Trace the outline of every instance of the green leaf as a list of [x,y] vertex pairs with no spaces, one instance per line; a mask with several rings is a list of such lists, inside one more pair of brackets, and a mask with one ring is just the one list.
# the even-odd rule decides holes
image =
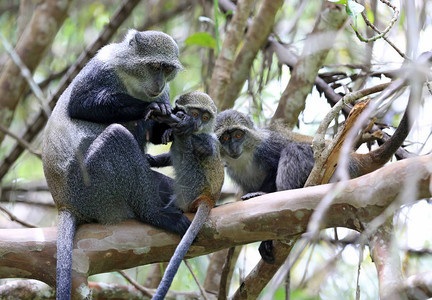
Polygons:
[[185,44],[189,46],[190,45],[195,45],[208,48],[215,49],[216,47],[216,41],[209,33],[205,32],[198,32],[200,33],[195,33],[191,35],[185,40]]
[[364,9],[365,8],[361,5],[357,3],[352,0],[348,0],[347,2],[346,9],[347,14],[351,17],[355,17],[357,15],[361,14]]
[[346,5],[347,4],[347,0],[330,0],[328,1],[332,2],[339,4]]

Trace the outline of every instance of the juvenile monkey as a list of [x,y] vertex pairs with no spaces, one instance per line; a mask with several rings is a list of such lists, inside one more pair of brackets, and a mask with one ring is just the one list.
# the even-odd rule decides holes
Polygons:
[[[216,122],[215,131],[221,145],[221,156],[226,166],[228,175],[238,184],[246,195],[246,199],[260,194],[299,188],[303,187],[314,165],[314,156],[311,146],[312,138],[310,137],[290,132],[275,125],[269,128],[257,128],[248,116],[235,110],[227,110],[218,114]],[[351,153],[349,165],[349,173],[352,178],[360,176],[379,168],[387,162],[404,141],[409,131],[407,113],[406,112],[400,124],[392,137],[377,149],[366,154]],[[260,244],[259,250],[263,260],[270,264],[274,262],[272,241],[265,241]]]
[[46,126],[43,144],[43,166],[47,182],[59,212],[57,248],[57,299],[71,299],[71,274],[73,239],[76,226],[83,223],[94,222],[105,224],[112,224],[131,218],[183,235],[186,231],[190,223],[180,210],[171,205],[166,205],[167,200],[166,193],[172,193],[172,183],[169,178],[152,170],[144,155],[147,142],[161,143],[162,134],[170,126],[145,118],[170,115],[172,110],[169,100],[168,84],[182,67],[180,62],[177,44],[168,34],[155,31],[139,32],[135,30],[130,30],[122,42],[107,45],[100,49],[96,56],[84,67],[61,96]]
[[[172,129],[173,141],[169,153],[150,158],[152,166],[163,166],[172,163],[175,173],[174,189],[175,194],[172,200],[183,212],[197,212],[188,230],[175,250],[153,299],[164,299],[181,262],[200,229],[207,218],[211,209],[219,198],[224,178],[224,168],[219,154],[218,141],[213,131],[217,109],[212,100],[207,94],[199,92],[192,92],[183,95],[177,100],[174,110],[175,116],[181,119],[180,123],[189,124],[185,127],[192,129],[192,133],[179,132],[176,128]],[[170,129],[166,134],[165,139],[171,133]]]

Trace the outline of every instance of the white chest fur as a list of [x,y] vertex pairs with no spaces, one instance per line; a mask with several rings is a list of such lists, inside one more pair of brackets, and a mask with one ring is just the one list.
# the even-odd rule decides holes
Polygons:
[[243,152],[241,156],[237,159],[229,158],[225,159],[228,170],[227,169],[228,173],[233,180],[246,192],[258,192],[266,176],[266,172],[261,168],[254,159],[254,154],[251,152]]

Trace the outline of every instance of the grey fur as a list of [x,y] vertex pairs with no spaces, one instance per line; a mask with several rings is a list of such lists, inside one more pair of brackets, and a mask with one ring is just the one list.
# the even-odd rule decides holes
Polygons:
[[149,140],[156,143],[159,138],[156,129],[164,126],[153,121],[145,121],[144,116],[151,113],[162,115],[171,113],[167,82],[174,78],[178,69],[182,68],[178,58],[178,48],[172,38],[161,32],[140,32],[131,29],[126,37],[122,42],[105,46],[98,53],[80,72],[61,96],[46,126],[42,154],[43,166],[48,185],[60,214],[57,257],[58,261],[57,272],[61,278],[58,277],[57,299],[70,299],[71,248],[64,245],[70,245],[74,235],[74,226],[65,226],[64,222],[78,224],[89,222],[96,222],[104,224],[113,224],[129,218],[135,218],[153,225],[182,234],[186,231],[189,221],[179,210],[165,205],[167,201],[160,198],[167,198],[163,193],[172,191],[171,182],[161,174],[155,174],[144,156],[146,144]]
[[[227,173],[246,195],[242,198],[245,200],[266,193],[303,187],[314,164],[313,152],[310,144],[295,141],[292,135],[282,128],[277,126],[258,129],[249,117],[235,110],[225,110],[218,115],[216,123],[216,133],[221,144],[221,155],[227,169]],[[262,258],[268,263],[274,262],[272,241],[263,241],[259,248]]]
[[[178,134],[173,130],[174,136],[172,145],[169,152],[175,173],[175,196],[173,200],[176,206],[187,212],[192,212],[198,210],[191,225],[179,244],[171,259],[153,299],[154,300],[164,299],[181,262],[201,227],[207,218],[211,208],[219,198],[224,178],[224,169],[220,156],[216,136],[213,132],[216,113],[216,107],[211,99],[207,94],[199,92],[192,92],[181,96],[176,102],[177,116],[194,129],[191,134]],[[201,115],[193,118],[192,111],[200,110]],[[211,115],[208,121],[203,121],[202,117],[207,113]],[[161,157],[163,161],[167,160]]]

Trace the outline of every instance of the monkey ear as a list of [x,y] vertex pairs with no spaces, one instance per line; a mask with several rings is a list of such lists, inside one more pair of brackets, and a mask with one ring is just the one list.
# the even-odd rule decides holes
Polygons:
[[129,30],[125,38],[125,41],[127,41],[129,45],[130,46],[135,47],[136,44],[139,43],[140,40],[142,40],[142,36],[141,36],[140,32],[135,29],[129,29]]

